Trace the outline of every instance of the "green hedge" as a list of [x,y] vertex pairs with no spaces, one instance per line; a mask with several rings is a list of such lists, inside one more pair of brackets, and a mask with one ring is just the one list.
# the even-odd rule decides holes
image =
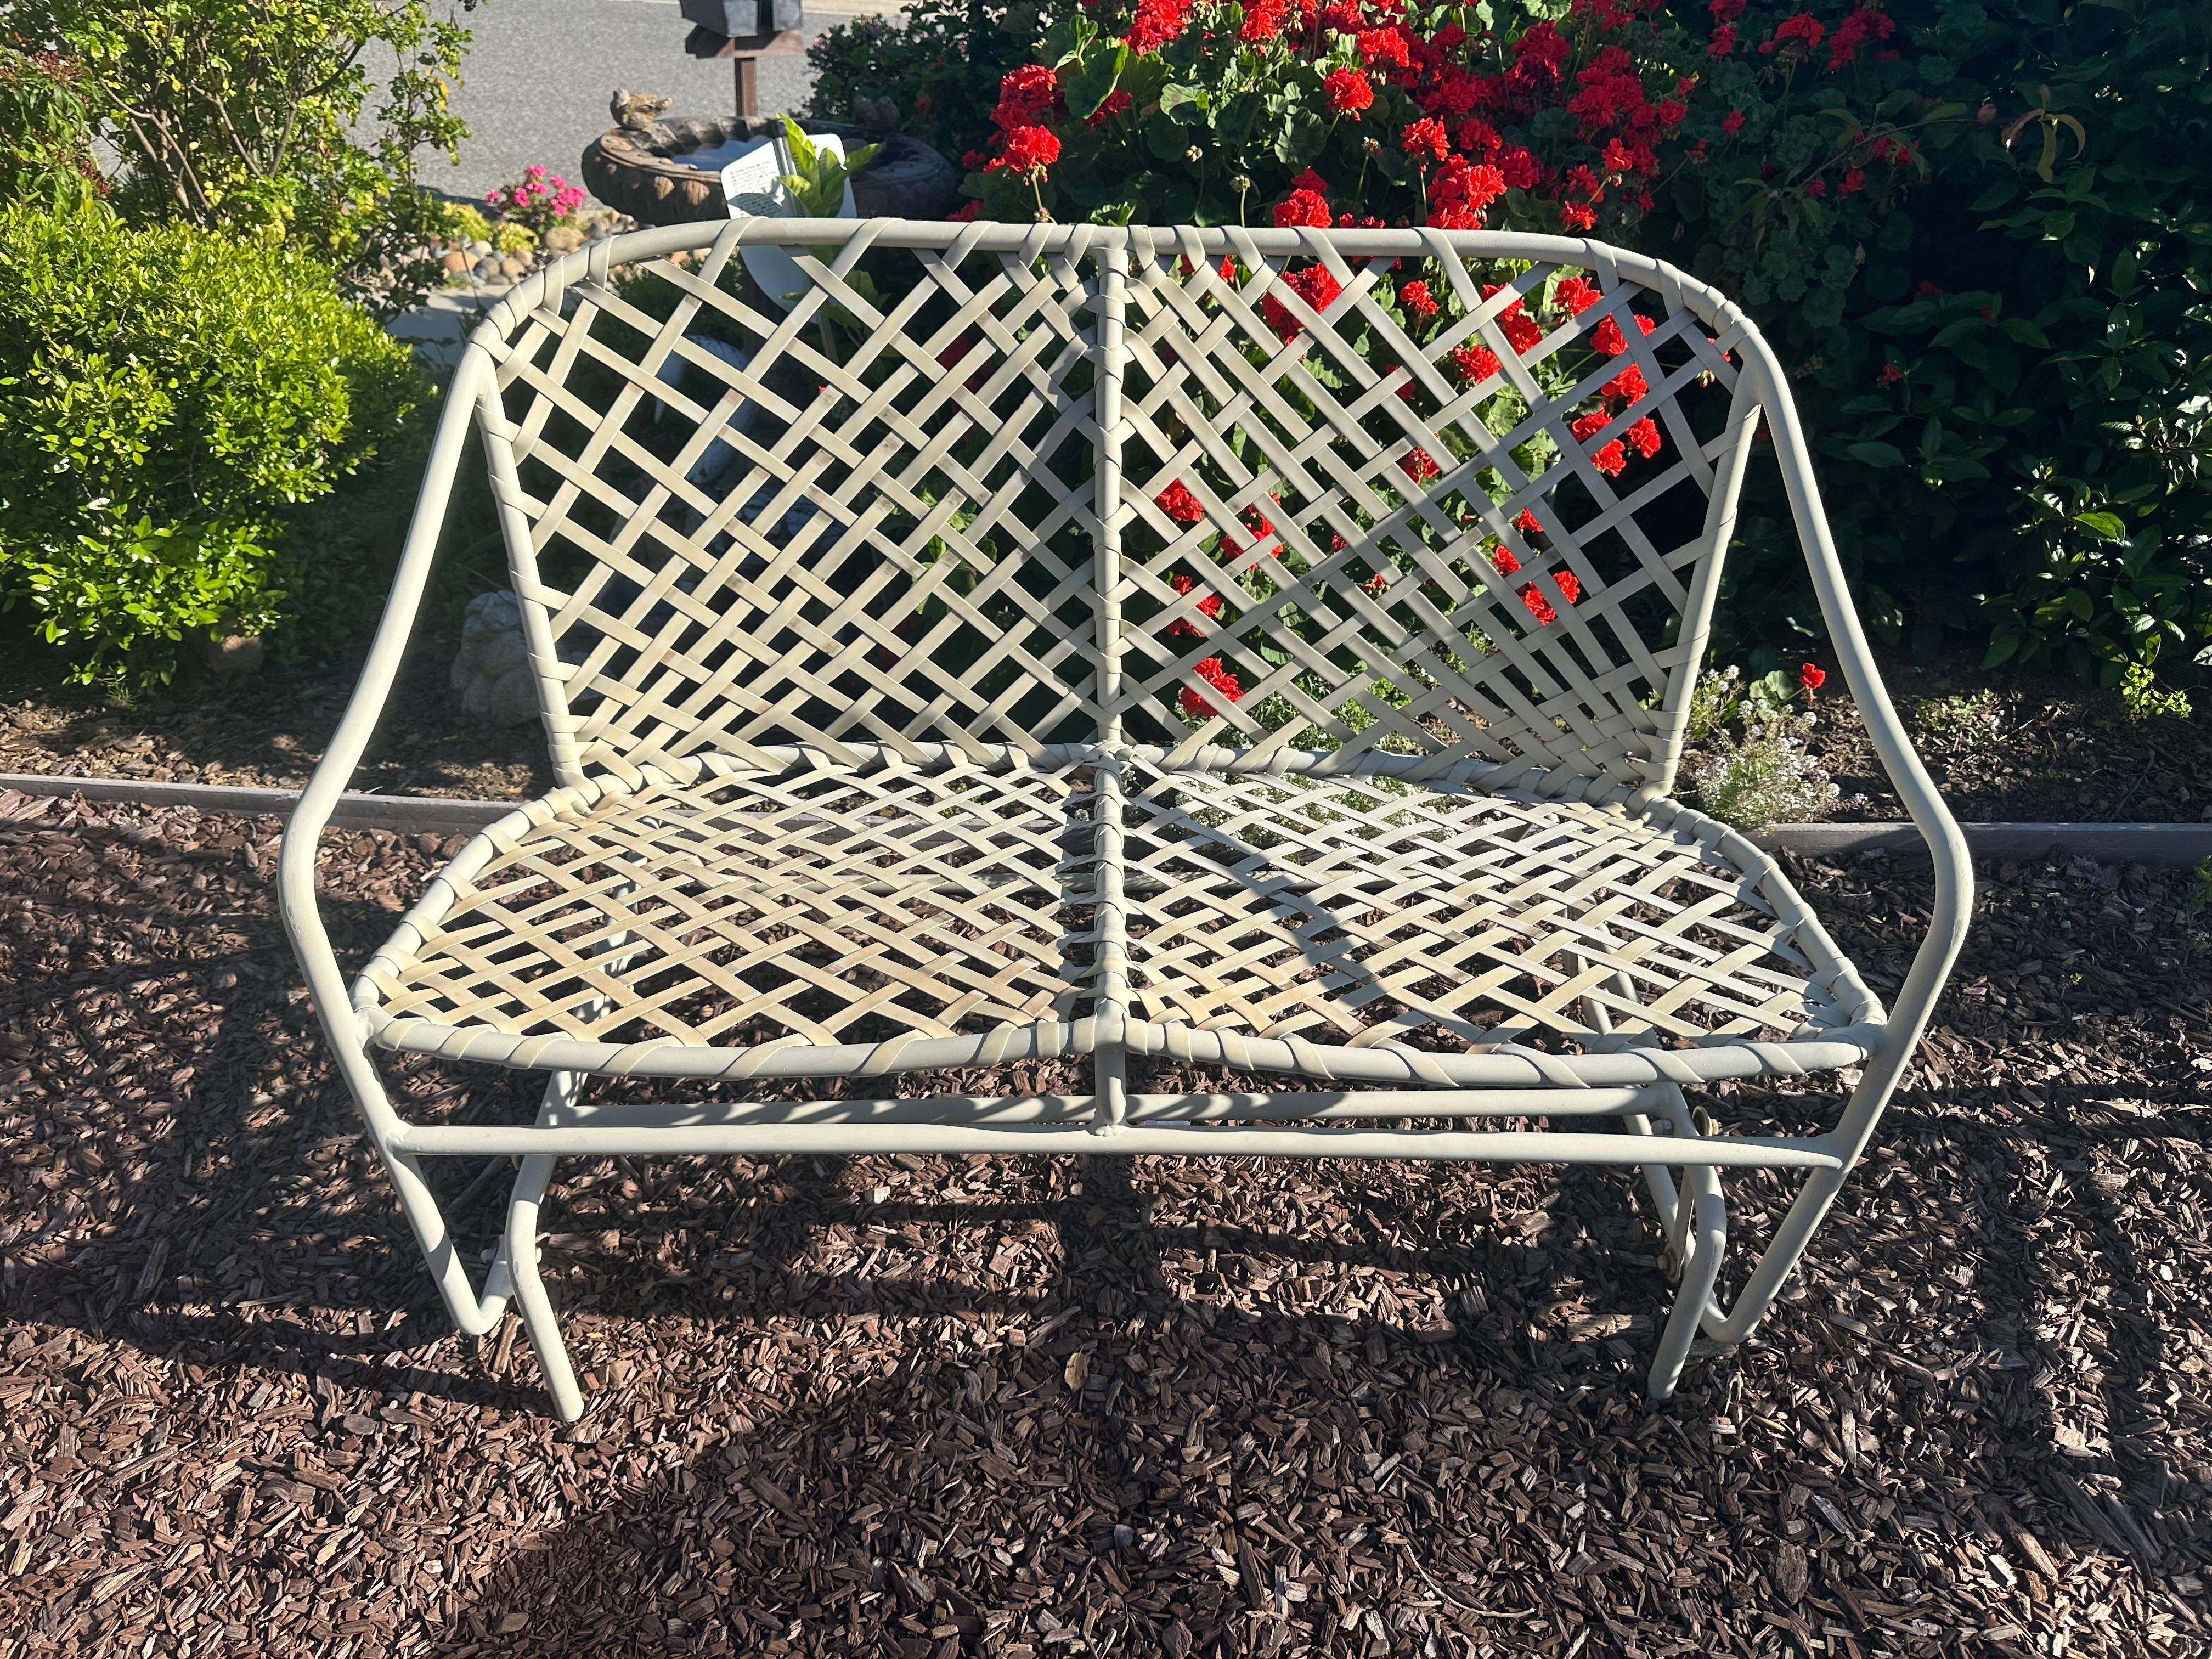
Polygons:
[[[1796,370],[1795,392],[1820,448],[1827,507],[1877,630],[1928,655],[1952,637],[1985,642],[1989,662],[2052,660],[2111,685],[2135,664],[2192,679],[2212,656],[2212,179],[2202,161],[2212,116],[2212,14],[2156,0],[2019,0],[2008,5],[1896,3],[1891,58],[1869,58],[1845,76],[1783,77],[1750,46],[1798,8],[1755,5],[1735,23],[1744,45],[1713,64],[1699,109],[1746,108],[1739,166],[1684,169],[1638,237],[1739,294]],[[1769,641],[1818,633],[1777,489],[1753,494],[1730,585]],[[1909,179],[1893,201],[1806,194],[1808,179],[1843,176],[1833,159],[1880,122],[1903,131],[1914,146]],[[1711,44],[1711,14],[1678,7],[1691,58]]]
[[426,390],[407,350],[337,295],[326,269],[282,250],[234,241],[185,226],[130,230],[102,211],[60,217],[21,203],[0,210],[0,603],[34,606],[45,637],[66,649],[77,678],[139,683],[168,678],[188,631],[265,630],[283,617],[285,593],[272,584],[273,553],[303,504],[325,494],[388,441]]

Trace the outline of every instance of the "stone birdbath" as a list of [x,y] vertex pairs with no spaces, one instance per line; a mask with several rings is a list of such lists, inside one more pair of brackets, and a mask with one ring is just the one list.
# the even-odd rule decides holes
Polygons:
[[[580,162],[586,187],[602,202],[645,225],[666,225],[725,218],[729,214],[718,169],[736,146],[781,134],[781,117],[668,117],[668,100],[617,90],[612,106],[618,125],[592,142]],[[957,175],[947,158],[909,134],[831,120],[807,118],[799,123],[809,134],[837,136],[849,149],[866,143],[878,146],[875,157],[849,180],[859,216],[941,219],[957,204]]]

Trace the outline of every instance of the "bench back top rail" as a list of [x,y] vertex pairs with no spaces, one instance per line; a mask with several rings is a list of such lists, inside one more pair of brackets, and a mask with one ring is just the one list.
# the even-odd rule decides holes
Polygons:
[[1748,322],[1720,295],[1662,263],[1583,240],[1486,233],[1217,229],[753,220],[647,231],[598,244],[519,285],[474,335],[476,401],[556,769],[566,783],[703,750],[760,757],[776,746],[1014,749],[1043,757],[1098,745],[1154,745],[1178,760],[1267,767],[1316,750],[1547,788],[1670,787],[1740,485],[1769,386]]

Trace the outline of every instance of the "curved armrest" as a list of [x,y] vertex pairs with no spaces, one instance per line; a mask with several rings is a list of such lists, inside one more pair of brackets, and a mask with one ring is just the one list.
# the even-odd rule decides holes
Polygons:
[[[366,1069],[358,1031],[352,1028],[351,1003],[316,905],[315,870],[319,836],[375,730],[400,666],[430,569],[462,451],[476,414],[476,402],[491,363],[481,347],[470,347],[453,380],[395,579],[354,696],[286,827],[278,867],[279,907],[295,953],[305,972],[314,1005],[343,1070]],[[372,1074],[352,1079],[374,1130],[387,1132],[398,1124]]]
[[1901,1071],[1923,1031],[1966,936],[1974,890],[1972,858],[1963,836],[1913,748],[1881,681],[1845,580],[1809,461],[1809,451],[1785,380],[1768,343],[1753,331],[1743,341],[1748,369],[1759,375],[1761,402],[1773,426],[1777,457],[1816,595],[1845,677],[1877,757],[1930,852],[1935,867],[1935,903],[1929,930],[1893,1006],[1887,1032],[1832,1138],[1850,1164],[1858,1156]]

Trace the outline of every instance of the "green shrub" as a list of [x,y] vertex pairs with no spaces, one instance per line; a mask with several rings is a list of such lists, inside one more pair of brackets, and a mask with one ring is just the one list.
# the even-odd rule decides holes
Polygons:
[[90,207],[106,194],[109,187],[90,153],[90,116],[77,86],[81,73],[76,65],[53,52],[27,52],[0,40],[0,203],[28,201],[61,213]]
[[434,17],[428,0],[13,0],[8,26],[26,41],[64,54],[82,70],[79,88],[94,121],[123,160],[117,203],[136,223],[178,219],[209,228],[278,239],[329,264],[349,295],[390,310],[411,303],[432,276],[428,261],[394,274],[393,258],[426,232],[428,206],[415,183],[417,154],[441,149],[451,158],[467,128],[451,111],[469,33],[452,16]]
[[282,617],[284,594],[270,582],[272,552],[301,505],[322,495],[387,441],[424,389],[406,349],[334,291],[328,272],[299,255],[232,242],[184,225],[133,231],[101,212],[58,218],[20,205],[0,211],[0,602],[33,605],[46,638],[69,651],[76,677],[128,682],[167,679],[188,630],[265,630]]
[[[1707,145],[1712,165],[1681,168],[1633,238],[1739,295],[1795,372],[1794,391],[1817,445],[1828,509],[1866,611],[1879,634],[1928,655],[1957,633],[1987,641],[1989,662],[2054,660],[2110,686],[2129,668],[2212,658],[2212,227],[2203,214],[2202,149],[2212,106],[2212,23],[2204,9],[2152,0],[2016,0],[2006,5],[1899,3],[1886,47],[1830,71],[1825,46],[1792,66],[1761,51],[1798,5],[1754,4],[1731,22],[1740,44],[1706,70],[1682,138]],[[1779,489],[1766,479],[1747,497],[1723,618],[1751,617],[1771,649],[1820,631]],[[1710,55],[1723,7],[1673,6],[1680,63]],[[1733,137],[1715,125],[1722,107],[1745,112]],[[1843,8],[1820,7],[1831,41]]]

